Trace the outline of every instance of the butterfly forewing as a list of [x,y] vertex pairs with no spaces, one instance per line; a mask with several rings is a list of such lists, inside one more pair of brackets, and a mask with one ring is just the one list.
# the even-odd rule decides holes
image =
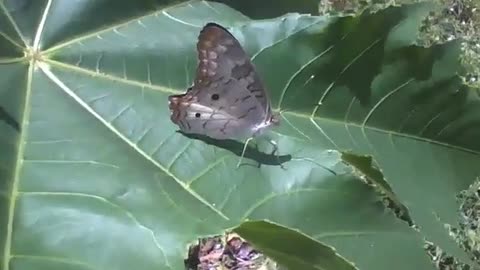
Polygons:
[[268,97],[260,78],[255,69],[248,56],[236,38],[222,26],[214,23],[209,23],[201,31],[198,39],[197,48],[199,64],[198,63],[197,74],[195,84],[208,86],[210,82],[226,78],[231,79],[248,81],[246,89],[250,92],[266,111],[269,109]]

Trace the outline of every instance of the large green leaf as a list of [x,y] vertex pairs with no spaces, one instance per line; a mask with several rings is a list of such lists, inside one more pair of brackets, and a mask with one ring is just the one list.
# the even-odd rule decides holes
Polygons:
[[[357,179],[341,161],[338,149],[373,155],[401,202],[405,204],[426,237],[457,255],[465,255],[451,242],[443,224],[455,222],[454,192],[466,187],[478,172],[479,130],[474,128],[478,98],[462,87],[456,75],[458,51],[455,44],[429,48],[412,47],[420,21],[430,8],[427,4],[391,9],[373,15],[331,19],[294,14],[268,20],[254,21],[223,4],[195,1],[168,6],[154,5],[147,1],[11,1],[1,3],[0,40],[2,70],[0,106],[5,110],[0,124],[2,159],[2,215],[3,269],[182,269],[188,243],[201,236],[217,234],[246,220],[267,219],[296,230],[335,248],[337,252],[361,269],[434,268],[422,248],[422,237],[383,208],[376,193]],[[273,132],[284,157],[292,156],[284,168],[270,164],[235,167],[243,143],[206,141],[188,138],[178,133],[169,119],[167,95],[184,91],[191,82],[196,64],[195,41],[201,27],[211,20],[229,27],[252,57],[271,94],[273,106],[278,110],[284,109],[281,126]],[[253,163],[252,158],[274,164],[275,158],[251,150],[245,161]]]
[[240,1],[232,0],[215,0],[213,1],[223,3],[241,12],[249,17],[253,19],[262,19],[275,17],[280,16],[286,13],[296,12],[301,13],[305,13],[313,15],[318,15],[319,6],[321,1],[313,0],[298,0],[294,1],[288,0],[264,0],[260,1],[252,0],[244,0]]

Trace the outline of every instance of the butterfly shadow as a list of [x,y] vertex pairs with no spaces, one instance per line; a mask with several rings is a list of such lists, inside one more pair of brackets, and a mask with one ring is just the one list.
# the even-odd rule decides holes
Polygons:
[[[283,163],[290,161],[293,157],[289,154],[285,155],[277,155],[274,153],[266,153],[259,151],[258,147],[253,147],[248,145],[246,150],[243,156],[243,158],[255,160],[258,164],[258,168],[262,165],[273,165],[282,166]],[[222,140],[214,139],[204,135],[194,134],[188,134],[181,131],[177,131],[188,138],[193,139],[201,140],[207,144],[215,146],[229,151],[240,157],[242,156],[242,152],[244,147],[244,143],[239,142],[235,140],[227,139]]]

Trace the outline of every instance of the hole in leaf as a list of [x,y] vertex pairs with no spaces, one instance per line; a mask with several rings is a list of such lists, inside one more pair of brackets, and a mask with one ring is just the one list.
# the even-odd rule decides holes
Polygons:
[[196,244],[192,244],[189,248],[188,254],[188,258],[184,260],[185,269],[190,270],[230,269],[258,269],[255,267],[260,267],[265,264],[268,258],[258,251],[256,250],[247,242],[238,235],[234,233],[228,233],[225,235],[221,235],[210,237],[200,238]]

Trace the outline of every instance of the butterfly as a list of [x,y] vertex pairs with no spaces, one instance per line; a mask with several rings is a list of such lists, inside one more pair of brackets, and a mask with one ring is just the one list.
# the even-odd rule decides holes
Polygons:
[[[179,126],[180,130],[185,133],[205,135],[214,139],[243,139],[248,138],[242,152],[242,158],[250,140],[259,135],[270,126],[279,124],[279,119],[273,114],[268,94],[253,64],[237,39],[224,27],[215,23],[208,23],[202,29],[198,37],[197,48],[198,64],[193,85],[187,89],[186,94],[172,95],[168,97],[171,121]],[[276,152],[276,142],[268,141],[273,144]]]

